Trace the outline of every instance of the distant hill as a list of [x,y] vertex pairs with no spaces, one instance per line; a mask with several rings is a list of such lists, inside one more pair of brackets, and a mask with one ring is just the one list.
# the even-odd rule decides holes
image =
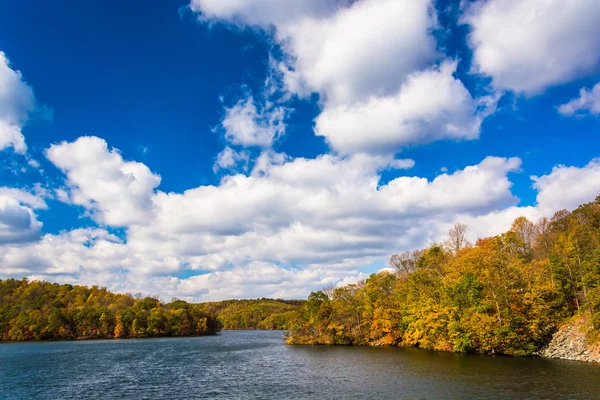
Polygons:
[[25,278],[21,280],[9,279],[0,281],[0,340],[45,340],[161,337],[170,336],[212,335],[218,333],[220,325],[215,314],[198,305],[179,300],[165,304],[152,297],[134,297],[128,294],[115,294],[104,288],[54,284],[36,281],[30,282]]
[[216,315],[223,329],[228,330],[281,330],[290,329],[294,322],[298,318],[297,314],[306,301],[302,300],[291,300],[273,299],[261,298],[263,299],[241,300],[228,300],[216,302],[200,303],[199,306],[208,313],[212,313]]
[[12,279],[0,280],[0,340],[57,340],[80,339],[128,338],[204,335],[217,334],[220,329],[233,330],[279,330],[290,329],[305,301],[276,299],[230,300],[194,304],[176,299],[168,303],[164,303],[155,298],[113,293],[105,288],[55,284],[37,281],[30,282],[25,278],[20,280]]

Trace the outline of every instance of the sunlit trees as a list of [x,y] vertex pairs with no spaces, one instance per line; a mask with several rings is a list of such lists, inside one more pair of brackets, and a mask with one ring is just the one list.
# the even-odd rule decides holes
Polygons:
[[329,297],[319,292],[311,294],[298,327],[288,338],[288,343],[323,344],[355,344],[415,346],[437,350],[524,355],[532,354],[546,343],[558,326],[577,313],[589,316],[596,330],[590,334],[600,338],[600,195],[595,201],[581,206],[572,212],[559,211],[550,220],[543,218],[534,223],[523,217],[516,218],[508,232],[491,238],[480,239],[472,247],[466,240],[467,226],[455,224],[443,245],[434,244],[423,250],[393,255],[389,261],[395,273],[381,272],[358,284],[335,289]]
[[104,288],[54,284],[35,281],[8,279],[0,282],[0,337],[5,340],[120,338],[216,334],[220,328],[214,314],[205,310],[200,306],[179,301],[176,306],[161,303],[158,299],[150,297],[137,299],[129,295],[111,293]]
[[227,300],[216,302],[201,303],[197,305],[203,310],[216,314],[223,329],[230,330],[276,330],[291,329],[301,305],[304,301],[292,300],[280,300],[261,298],[263,299],[237,300]]

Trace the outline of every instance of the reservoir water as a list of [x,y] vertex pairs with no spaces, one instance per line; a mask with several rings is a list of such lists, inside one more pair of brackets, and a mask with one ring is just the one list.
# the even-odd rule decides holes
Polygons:
[[569,361],[439,353],[413,349],[350,347],[295,347],[284,345],[281,331],[226,331],[217,336],[208,337],[60,342],[0,343],[0,398],[4,400],[21,399],[307,399],[449,399],[462,398],[567,399],[600,398],[600,365]]

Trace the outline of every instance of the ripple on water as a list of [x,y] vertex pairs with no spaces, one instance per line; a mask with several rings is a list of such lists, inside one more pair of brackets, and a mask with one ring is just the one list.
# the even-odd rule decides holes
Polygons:
[[132,399],[360,399],[527,398],[600,398],[600,366],[586,363],[526,358],[497,357],[428,352],[413,349],[349,347],[294,347],[283,345],[282,332],[230,331],[214,337],[170,338],[135,340],[27,343],[0,344],[0,398],[8,400],[19,399],[104,399],[109,398]]

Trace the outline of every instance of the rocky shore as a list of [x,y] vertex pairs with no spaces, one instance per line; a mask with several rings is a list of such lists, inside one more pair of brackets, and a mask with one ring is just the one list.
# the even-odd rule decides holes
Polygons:
[[591,343],[587,333],[592,328],[589,319],[585,316],[580,316],[574,318],[556,332],[548,345],[539,352],[540,357],[559,359],[593,362],[600,363],[600,343]]

